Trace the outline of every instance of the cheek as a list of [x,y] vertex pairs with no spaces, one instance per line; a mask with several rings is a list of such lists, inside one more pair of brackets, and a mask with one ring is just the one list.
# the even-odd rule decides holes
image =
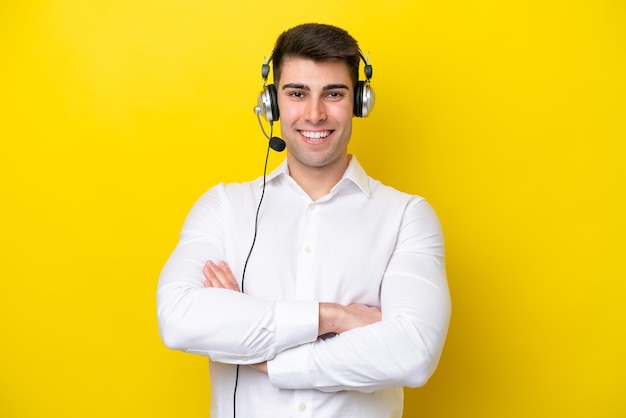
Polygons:
[[292,120],[297,117],[298,113],[297,105],[296,107],[293,103],[285,103],[284,101],[278,100],[278,104],[280,120],[285,121]]
[[336,113],[343,120],[352,118],[354,112],[353,111],[354,109],[353,100],[346,100],[341,102],[337,108]]
[[352,105],[344,107],[340,110],[342,111],[337,114],[337,118],[347,125],[351,125],[353,116],[353,109]]

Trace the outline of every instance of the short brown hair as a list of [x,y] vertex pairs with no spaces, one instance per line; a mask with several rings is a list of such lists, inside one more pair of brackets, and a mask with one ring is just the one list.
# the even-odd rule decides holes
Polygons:
[[332,25],[313,23],[309,23],[294,27],[284,32],[278,38],[272,56],[274,80],[274,84],[278,85],[280,78],[283,60],[288,57],[296,57],[310,59],[317,62],[332,61],[344,61],[348,66],[354,87],[358,80],[358,71],[361,54],[357,41],[345,30]]

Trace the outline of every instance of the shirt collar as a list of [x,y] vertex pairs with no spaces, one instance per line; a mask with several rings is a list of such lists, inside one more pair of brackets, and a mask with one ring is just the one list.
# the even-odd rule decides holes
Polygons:
[[[331,193],[332,195],[342,188],[348,183],[352,183],[359,187],[364,194],[369,197],[370,193],[368,177],[366,173],[354,155],[349,155],[349,163],[347,168],[339,182],[332,188]],[[278,167],[273,170],[267,177],[267,182],[271,182],[277,178],[289,176],[289,171],[287,162],[287,158],[285,158]]]

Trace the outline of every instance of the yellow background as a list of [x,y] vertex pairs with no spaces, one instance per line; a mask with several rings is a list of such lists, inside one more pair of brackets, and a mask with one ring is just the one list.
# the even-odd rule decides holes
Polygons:
[[[266,147],[252,110],[261,87],[260,66],[281,30],[306,21],[333,23],[348,29],[371,56],[378,103],[370,118],[355,121],[352,150],[372,176],[403,190],[425,196],[436,207],[445,228],[453,315],[447,344],[438,370],[425,388],[406,390],[406,417],[626,417],[626,271],[625,265],[626,7],[621,0],[523,1],[325,1],[244,2],[137,0],[129,1],[27,0],[1,2],[0,9],[0,344],[0,417],[207,417],[210,391],[205,358],[166,350],[158,338],[154,302],[157,278],[189,208],[204,190],[220,181],[244,181],[260,176]],[[273,154],[269,164],[274,167],[283,156]]]

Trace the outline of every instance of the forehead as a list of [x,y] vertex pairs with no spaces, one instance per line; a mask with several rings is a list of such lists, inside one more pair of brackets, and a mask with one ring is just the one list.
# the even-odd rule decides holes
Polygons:
[[314,86],[318,85],[323,86],[329,84],[342,84],[351,85],[350,70],[347,63],[343,61],[315,61],[310,59],[298,57],[288,57],[283,60],[281,67],[279,86],[290,83],[296,83]]

